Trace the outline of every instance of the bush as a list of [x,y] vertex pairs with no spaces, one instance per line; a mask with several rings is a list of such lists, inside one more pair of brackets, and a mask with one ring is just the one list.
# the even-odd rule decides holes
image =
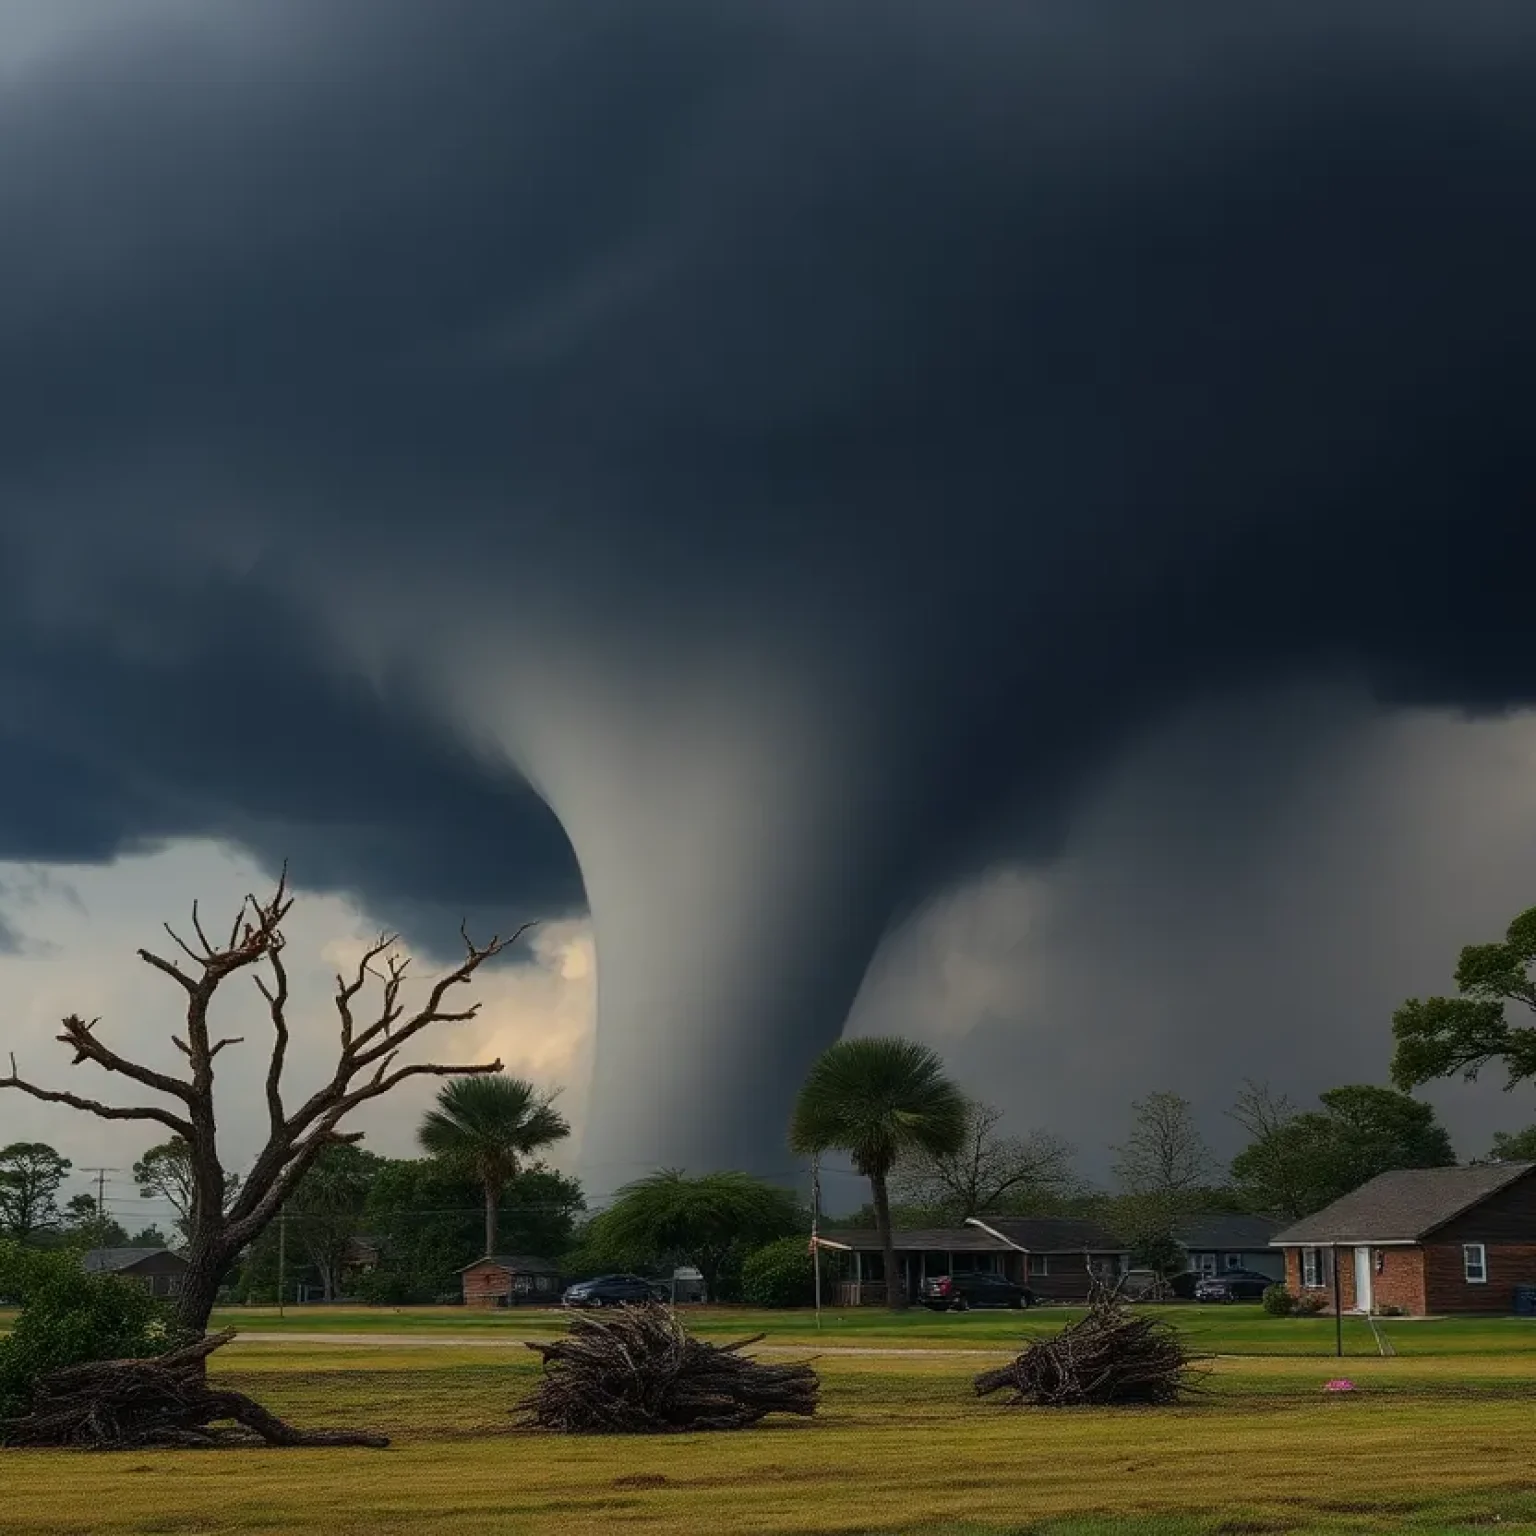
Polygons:
[[1263,1311],[1272,1316],[1283,1317],[1292,1315],[1296,1311],[1297,1299],[1283,1283],[1277,1283],[1265,1289],[1262,1299]]
[[112,1276],[86,1274],[74,1252],[29,1249],[14,1243],[0,1242],[0,1292],[17,1301],[22,1309],[9,1335],[0,1340],[0,1420],[19,1416],[29,1409],[35,1382],[42,1376],[65,1367],[94,1361],[156,1356],[186,1341],[168,1306],[135,1282]]
[[814,1266],[807,1239],[799,1236],[780,1239],[750,1253],[743,1262],[741,1273],[741,1292],[743,1300],[750,1305],[773,1308],[791,1308],[811,1305],[814,1300]]
[[1321,1292],[1309,1291],[1303,1293],[1295,1299],[1294,1314],[1300,1316],[1314,1316],[1324,1311],[1327,1305],[1327,1300]]
[[1400,1317],[1406,1315],[1403,1308],[1395,1304],[1383,1304],[1374,1309],[1376,1314],[1383,1317]]

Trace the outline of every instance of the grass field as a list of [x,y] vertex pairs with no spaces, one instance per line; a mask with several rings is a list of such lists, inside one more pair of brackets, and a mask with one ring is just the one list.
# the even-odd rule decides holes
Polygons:
[[[1239,1308],[1177,1314],[1216,1343],[1271,1344],[1269,1356],[1215,1360],[1207,1397],[1175,1410],[1016,1411],[971,1393],[976,1361],[937,1355],[823,1357],[823,1409],[818,1419],[734,1434],[646,1438],[568,1438],[514,1430],[508,1414],[534,1380],[538,1361],[518,1342],[558,1325],[557,1317],[375,1314],[377,1335],[417,1333],[421,1345],[238,1341],[215,1358],[217,1373],[303,1425],[380,1427],[396,1438],[390,1451],[247,1451],[103,1455],[0,1453],[0,1531],[50,1536],[266,1536],[314,1530],[333,1536],[412,1531],[444,1536],[516,1533],[543,1536],[868,1533],[939,1536],[1235,1536],[1241,1532],[1536,1532],[1531,1425],[1536,1413],[1536,1329],[1507,1320],[1397,1324],[1395,1358],[1358,1355],[1343,1366],[1358,1390],[1340,1398],[1322,1392],[1337,1362],[1296,1352],[1295,1324]],[[1033,1315],[848,1319],[836,1342],[865,1346],[974,1347],[980,1356],[1009,1350],[1021,1336],[1061,1325],[1062,1312]],[[700,1332],[772,1331],[784,1342],[806,1332],[804,1318],[699,1313]],[[365,1334],[355,1315],[288,1312],[280,1330]],[[1310,1342],[1331,1345],[1331,1323]],[[454,1331],[483,1342],[452,1343]]]

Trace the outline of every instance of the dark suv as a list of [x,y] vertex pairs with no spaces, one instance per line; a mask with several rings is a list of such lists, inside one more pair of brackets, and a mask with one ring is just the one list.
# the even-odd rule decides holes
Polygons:
[[566,1289],[562,1297],[563,1305],[574,1308],[601,1308],[606,1306],[642,1304],[666,1299],[666,1295],[658,1285],[641,1277],[630,1274],[610,1274],[576,1283]]
[[971,1307],[1002,1307],[1022,1310],[1036,1304],[1036,1296],[1028,1288],[993,1273],[972,1272],[931,1278],[924,1283],[919,1297],[922,1305],[932,1310],[964,1311]]

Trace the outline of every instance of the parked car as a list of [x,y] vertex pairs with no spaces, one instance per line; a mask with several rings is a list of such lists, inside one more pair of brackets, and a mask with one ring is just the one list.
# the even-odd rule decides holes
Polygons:
[[995,1274],[979,1272],[929,1278],[924,1284],[919,1298],[923,1306],[936,1311],[963,1311],[971,1307],[1004,1307],[1022,1310],[1036,1304],[1035,1294],[1026,1287]]
[[1194,1299],[1198,1302],[1231,1302],[1262,1299],[1264,1291],[1277,1282],[1271,1277],[1252,1270],[1240,1269],[1226,1271],[1220,1274],[1201,1276],[1194,1288]]
[[565,1306],[575,1308],[601,1308],[606,1306],[643,1304],[667,1299],[667,1292],[656,1283],[632,1274],[610,1274],[575,1283],[565,1289],[561,1300]]
[[1125,1272],[1119,1283],[1119,1290],[1122,1296],[1132,1301],[1168,1299],[1175,1294],[1168,1280],[1151,1268],[1134,1268]]

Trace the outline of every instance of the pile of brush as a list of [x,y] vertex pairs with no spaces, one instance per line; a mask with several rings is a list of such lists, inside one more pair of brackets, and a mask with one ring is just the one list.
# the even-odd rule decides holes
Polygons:
[[1196,1364],[1202,1358],[1187,1350],[1173,1327],[1164,1320],[1135,1314],[1119,1294],[1101,1289],[1093,1295],[1087,1315],[1051,1338],[1034,1342],[1006,1366],[977,1375],[974,1386],[978,1396],[1011,1389],[1010,1405],[1049,1406],[1123,1405],[1164,1405],[1178,1401],[1183,1394],[1199,1391]]
[[301,1431],[281,1421],[243,1393],[209,1386],[206,1373],[206,1358],[233,1338],[235,1330],[226,1330],[159,1357],[90,1362],[60,1369],[41,1377],[34,1388],[29,1413],[0,1424],[0,1443],[10,1446],[116,1450],[156,1447],[208,1447],[257,1441],[280,1446],[388,1446],[386,1437],[343,1431]]
[[746,1428],[775,1413],[810,1416],[816,1411],[820,1379],[808,1363],[768,1365],[739,1353],[763,1338],[762,1334],[722,1347],[691,1338],[668,1307],[659,1304],[624,1308],[599,1315],[575,1314],[564,1339],[526,1344],[543,1357],[543,1377],[518,1412],[522,1424],[571,1433],[668,1433]]

